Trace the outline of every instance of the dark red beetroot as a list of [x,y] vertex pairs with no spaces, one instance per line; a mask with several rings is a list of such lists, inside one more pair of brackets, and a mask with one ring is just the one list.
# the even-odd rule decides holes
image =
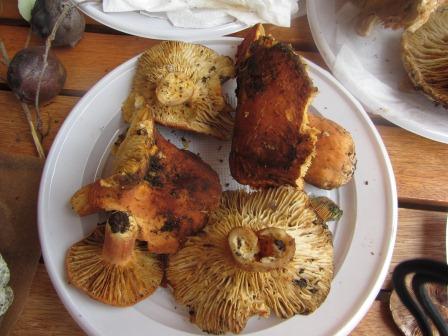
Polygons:
[[[31,47],[20,50],[14,57],[10,63],[7,74],[7,81],[12,91],[18,95],[21,101],[28,103],[34,103],[35,99],[40,75],[43,65],[45,47]],[[62,64],[55,55],[50,52],[47,59],[48,64],[42,78],[39,99],[40,103],[48,101],[59,94],[63,87],[66,79],[66,70]]]
[[[65,0],[37,0],[32,10],[30,23],[32,31],[43,38],[47,38],[50,34],[64,7],[69,5],[71,1]],[[83,15],[75,8],[71,8],[63,19],[61,24],[59,25],[54,39],[52,43],[53,46],[69,46],[74,47],[83,35],[85,27],[85,20]]]

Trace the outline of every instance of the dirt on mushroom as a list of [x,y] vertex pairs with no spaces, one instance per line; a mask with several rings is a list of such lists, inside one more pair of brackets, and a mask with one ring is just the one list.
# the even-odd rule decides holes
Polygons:
[[230,191],[223,194],[220,207],[211,214],[209,221],[202,234],[188,238],[183,249],[168,258],[167,278],[177,302],[190,308],[190,320],[203,330],[210,333],[220,334],[228,332],[238,333],[242,331],[251,315],[267,317],[271,312],[282,318],[288,318],[296,314],[309,314],[318,308],[328,295],[333,275],[333,250],[331,233],[325,224],[320,224],[313,210],[309,206],[307,194],[292,187],[281,187],[250,193],[239,191]]

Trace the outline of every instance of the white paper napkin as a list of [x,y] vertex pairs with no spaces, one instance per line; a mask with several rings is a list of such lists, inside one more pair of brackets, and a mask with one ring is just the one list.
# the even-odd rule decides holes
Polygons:
[[110,12],[143,11],[147,13],[151,16],[160,17],[166,16],[174,26],[188,28],[206,28],[220,25],[237,20],[248,25],[252,25],[258,23],[271,23],[279,26],[290,27],[291,15],[297,13],[298,9],[297,0],[167,0],[103,0],[103,12]]

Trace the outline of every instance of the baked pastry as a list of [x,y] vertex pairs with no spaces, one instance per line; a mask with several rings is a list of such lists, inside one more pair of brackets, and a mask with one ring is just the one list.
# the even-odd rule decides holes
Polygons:
[[316,145],[316,154],[305,176],[305,181],[310,184],[322,189],[333,189],[341,186],[349,182],[353,176],[356,168],[356,158],[355,145],[351,134],[338,124],[326,118],[313,114],[309,114],[310,126],[318,130],[318,139]]
[[331,233],[325,224],[320,224],[313,210],[309,206],[307,194],[292,187],[280,187],[249,193],[242,191],[231,191],[223,193],[220,207],[210,215],[209,223],[201,234],[188,238],[183,248],[169,258],[166,274],[175,298],[178,303],[188,306],[191,321],[207,333],[222,334],[228,332],[238,333],[242,331],[248,319],[254,315],[268,317],[271,311],[280,318],[289,318],[296,314],[309,314],[318,308],[326,298],[329,292],[333,275],[333,250]]
[[[249,185],[255,188],[278,186],[287,184],[302,187],[304,176],[313,156],[316,138],[315,133],[308,125],[307,109],[317,91],[307,73],[306,67],[300,56],[295,53],[291,46],[277,41],[271,37],[261,35],[259,28],[255,27],[258,33],[248,32],[248,38],[243,41],[238,53],[244,60],[238,59],[237,78],[237,96],[238,100],[230,159],[231,174],[239,183]],[[257,38],[256,42],[251,40]]]
[[444,5],[439,7],[430,17],[427,22],[414,32],[410,30],[406,30],[403,34],[402,39],[402,60],[409,77],[416,88],[421,90],[432,100],[448,108],[448,61],[447,57],[448,51],[448,5]]
[[209,135],[223,139],[229,138],[232,130],[233,121],[230,113],[232,109],[226,102],[223,95],[221,84],[236,75],[232,59],[218,54],[214,51],[202,45],[176,41],[164,41],[146,51],[140,56],[136,72],[133,80],[131,92],[122,107],[124,120],[130,122],[136,104],[146,104],[151,106],[154,118],[158,123],[167,126]]

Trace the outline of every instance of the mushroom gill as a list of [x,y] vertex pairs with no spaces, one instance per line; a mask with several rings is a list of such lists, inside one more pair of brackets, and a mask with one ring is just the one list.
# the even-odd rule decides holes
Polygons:
[[448,52],[448,4],[438,8],[430,17],[426,23],[414,32],[410,30],[405,31],[402,37],[402,60],[405,68],[412,82],[417,89],[421,89],[430,99],[447,107],[448,107],[448,60],[447,56]]
[[150,253],[145,245],[136,241],[136,224],[132,224],[130,229],[114,231],[108,222],[115,218],[119,212],[110,214],[107,225],[99,225],[89,236],[72,246],[68,251],[66,258],[66,269],[69,282],[87,294],[92,298],[104,303],[116,306],[130,306],[147,297],[155,291],[162,281],[163,271],[161,263],[157,257]]
[[292,187],[281,187],[252,193],[240,191],[230,191],[223,194],[220,207],[210,215],[209,223],[199,235],[188,238],[184,247],[174,255],[170,256],[166,273],[176,301],[189,307],[191,321],[207,332],[218,334],[228,332],[239,333],[245,326],[249,318],[254,315],[266,317],[272,312],[282,318],[288,318],[296,314],[309,314],[318,308],[328,295],[333,275],[333,257],[332,236],[328,228],[317,221],[314,211],[308,207],[308,198],[305,193]]
[[221,86],[226,80],[235,76],[233,61],[228,57],[222,56],[204,46],[190,43],[175,41],[165,41],[144,52],[139,59],[136,73],[134,77],[131,92],[122,107],[124,119],[129,121],[133,114],[135,104],[145,103],[151,106],[155,120],[163,125],[209,135],[222,139],[229,138],[234,123],[231,114],[231,108],[226,102],[223,95]]
[[361,10],[358,19],[356,29],[358,34],[362,36],[369,35],[374,26],[381,23],[387,28],[397,29],[400,28],[406,28],[412,31],[416,30],[426,22],[431,14],[438,6],[447,0],[352,0],[355,4],[359,6]]

